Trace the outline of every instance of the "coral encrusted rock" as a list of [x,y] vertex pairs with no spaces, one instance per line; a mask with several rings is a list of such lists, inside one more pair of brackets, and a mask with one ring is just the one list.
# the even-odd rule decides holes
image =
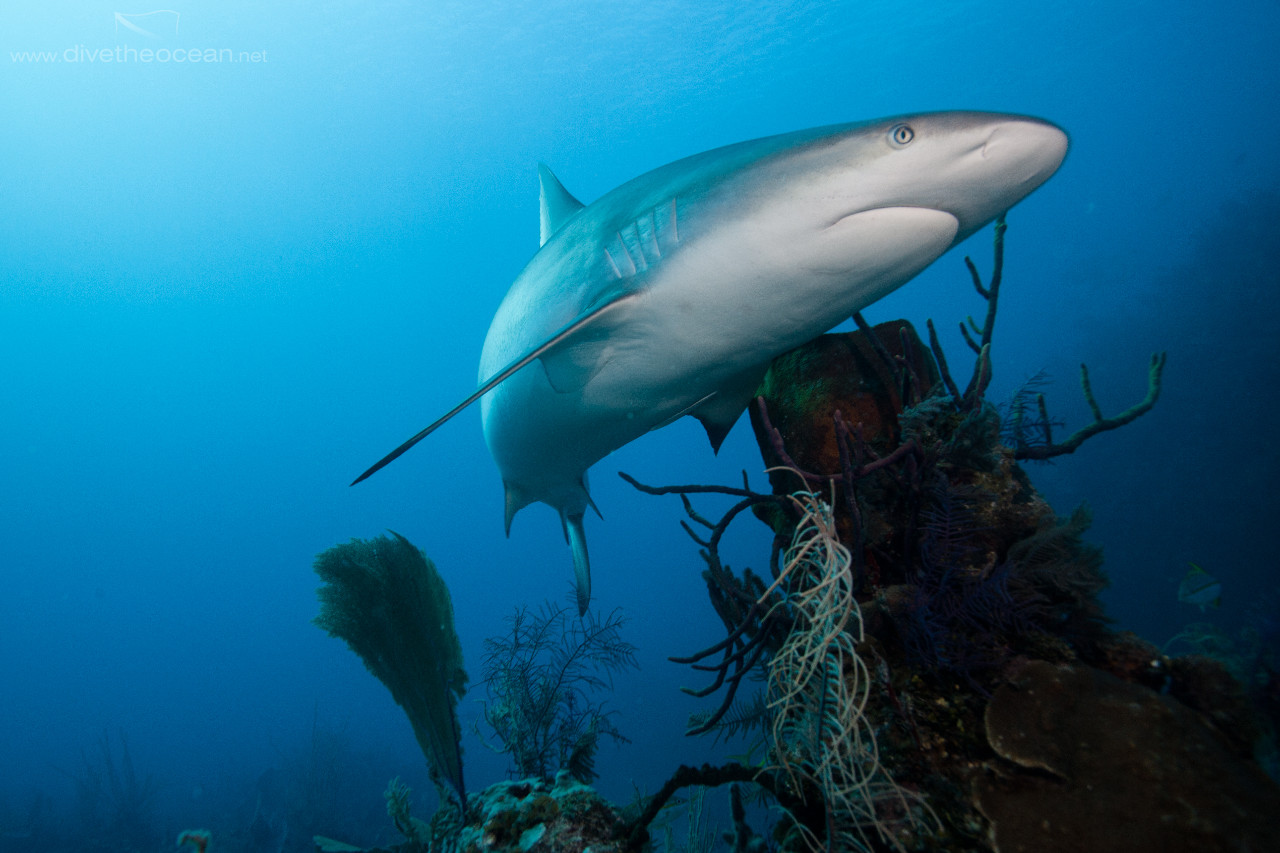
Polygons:
[[1101,851],[1273,851],[1280,822],[1280,790],[1255,763],[1243,758],[1199,714],[1171,698],[1090,667],[1033,661],[993,695],[985,714],[986,734],[992,748],[1006,762],[993,762],[975,787],[976,805],[989,820],[991,845],[1000,853]]

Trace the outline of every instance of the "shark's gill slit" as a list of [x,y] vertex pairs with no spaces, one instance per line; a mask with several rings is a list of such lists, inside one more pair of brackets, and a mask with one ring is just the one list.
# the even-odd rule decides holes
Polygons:
[[637,271],[636,265],[626,241],[623,237],[621,231],[617,231],[616,236],[622,252],[629,264],[629,270],[624,274],[627,276],[634,276]]
[[645,254],[638,220],[627,226],[620,232],[620,236],[637,272],[643,272],[647,270],[648,264]]
[[604,247],[604,253],[612,269],[613,274],[617,279],[621,279],[623,275],[620,269],[608,247]]
[[658,239],[658,229],[656,209],[650,211],[648,217],[648,224],[649,228],[648,232],[650,241],[652,245],[652,252],[654,257],[654,261],[659,261],[662,257]]

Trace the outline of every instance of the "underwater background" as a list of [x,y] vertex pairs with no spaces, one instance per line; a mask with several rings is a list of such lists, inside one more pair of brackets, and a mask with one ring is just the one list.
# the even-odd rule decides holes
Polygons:
[[[158,783],[150,819],[166,846],[183,827],[214,825],[328,746],[362,845],[395,840],[381,805],[381,787],[398,774],[430,803],[433,787],[405,716],[352,652],[316,628],[314,555],[337,543],[394,529],[425,550],[449,584],[473,691],[460,704],[469,787],[503,779],[508,764],[479,741],[481,648],[519,605],[567,600],[572,564],[552,510],[533,506],[502,536],[502,487],[471,408],[386,471],[351,489],[355,475],[474,390],[479,349],[495,307],[538,245],[537,162],[543,161],[585,202],[660,164],[728,143],[812,126],[926,110],[971,109],[1037,114],[1067,129],[1073,146],[1059,174],[1011,212],[990,400],[1002,401],[1043,370],[1052,414],[1070,431],[1092,419],[1077,379],[1086,361],[1101,408],[1111,415],[1143,398],[1151,352],[1168,350],[1163,393],[1152,413],[1049,464],[1027,466],[1037,487],[1062,515],[1087,501],[1111,586],[1103,596],[1115,624],[1161,644],[1192,622],[1211,621],[1227,634],[1277,618],[1277,331],[1280,321],[1280,8],[1274,0],[1036,4],[1008,2],[366,2],[186,2],[147,18],[100,3],[54,1],[0,6],[0,850],[24,849],[33,809],[75,835],[77,777],[109,747]],[[688,418],[624,447],[592,469],[592,493],[605,518],[588,520],[597,610],[623,609],[641,668],[616,677],[610,705],[629,744],[601,748],[598,789],[619,803],[659,786],[672,770],[736,750],[682,735],[689,712],[712,706],[678,692],[703,677],[667,660],[722,638],[677,499],[643,496],[614,475],[621,469],[648,483],[739,483],[743,469],[763,488],[760,454],[744,423],[713,457],[700,426]],[[934,319],[960,374],[969,367],[956,323],[981,308],[961,258],[990,265],[990,227],[865,313],[869,321]],[[230,49],[237,62],[100,61],[118,47]],[[1221,607],[1206,612],[1178,600],[1178,582],[1193,562],[1221,581]],[[765,565],[769,532],[742,522],[727,556],[734,565]]]

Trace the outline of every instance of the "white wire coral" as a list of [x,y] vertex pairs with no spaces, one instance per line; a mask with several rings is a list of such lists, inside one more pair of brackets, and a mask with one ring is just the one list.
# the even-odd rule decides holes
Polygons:
[[781,585],[786,591],[777,607],[789,608],[795,625],[768,665],[767,699],[772,718],[771,732],[775,765],[799,793],[816,788],[822,795],[827,813],[826,843],[797,821],[796,826],[811,849],[871,850],[873,835],[894,849],[905,850],[897,832],[905,828],[922,829],[928,808],[919,795],[899,787],[881,763],[874,730],[866,715],[871,685],[871,674],[857,647],[864,642],[863,622],[855,594],[850,552],[837,538],[831,505],[815,493],[801,492],[792,495],[801,516],[778,578],[762,600]]

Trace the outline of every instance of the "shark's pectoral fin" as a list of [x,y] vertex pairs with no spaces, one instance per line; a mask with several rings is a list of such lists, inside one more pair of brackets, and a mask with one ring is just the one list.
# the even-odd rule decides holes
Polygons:
[[[635,293],[627,292],[586,312],[562,328],[545,341],[519,357],[482,384],[477,390],[444,415],[399,446],[361,474],[350,485],[356,485],[399,457],[477,400],[490,390],[533,361],[543,357],[566,344],[573,344],[577,336],[599,323],[613,312],[627,305]],[[566,382],[577,380],[566,370]]]
[[589,605],[591,594],[590,566],[583,522],[583,513],[569,514],[562,512],[561,516],[566,538],[571,548],[574,566],[576,592],[579,615],[585,615]]
[[545,164],[540,163],[538,167],[540,186],[540,245],[544,245],[565,222],[585,206],[568,192]]
[[718,452],[725,439],[747,406],[756,394],[767,368],[764,366],[739,375],[713,395],[701,402],[689,413],[703,424],[714,453]]

